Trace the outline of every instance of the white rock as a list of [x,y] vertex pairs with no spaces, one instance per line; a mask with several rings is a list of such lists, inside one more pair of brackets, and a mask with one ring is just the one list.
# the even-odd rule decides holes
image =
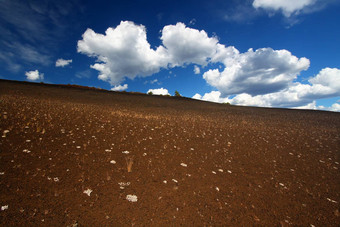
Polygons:
[[116,164],[116,161],[115,160],[111,160],[110,163],[112,164]]
[[178,183],[178,181],[174,179],[172,179],[173,182]]
[[187,164],[183,163],[179,164],[184,167],[187,167]]
[[219,191],[221,190],[217,187],[214,188],[218,191]]
[[223,169],[218,169],[219,172],[223,172]]
[[90,195],[91,194],[93,190],[89,189],[85,190],[84,189],[83,193],[88,195],[89,197]]
[[129,154],[131,152],[127,151],[124,151],[121,153],[125,154]]
[[1,206],[1,211],[7,210],[8,209],[8,205],[3,205],[5,206]]
[[136,195],[127,195],[126,198],[128,201],[133,202],[137,202],[137,200],[138,200]]
[[327,200],[333,203],[338,203],[338,202],[329,198],[327,198]]

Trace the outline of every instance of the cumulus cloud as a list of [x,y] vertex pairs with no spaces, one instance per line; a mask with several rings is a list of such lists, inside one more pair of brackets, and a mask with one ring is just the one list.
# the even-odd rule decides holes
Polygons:
[[308,69],[310,63],[308,59],[304,58],[298,58],[286,50],[274,50],[270,48],[264,48],[254,51],[250,49],[246,52],[241,54],[234,48],[221,48],[221,53],[219,57],[215,57],[225,64],[225,68],[221,73],[218,69],[210,70],[204,73],[203,78],[212,86],[216,87],[224,96],[228,95],[244,93],[254,95],[270,93],[281,90],[289,86],[289,83],[297,77],[302,70]]
[[282,10],[283,14],[287,17],[291,16],[293,14],[297,14],[303,9],[306,7],[311,6],[316,3],[316,0],[274,0],[276,1],[270,0],[254,0],[253,5],[254,8],[264,8],[262,9],[273,11]]
[[340,104],[338,103],[334,103],[328,110],[336,112],[340,112]]
[[308,104],[303,106],[295,107],[295,109],[305,109],[320,110],[324,110],[336,112],[340,112],[340,105],[339,103],[335,103],[330,106],[331,107],[327,107],[320,105],[318,106],[316,103],[316,101],[314,101]]
[[64,67],[70,64],[71,62],[72,64],[72,59],[68,60],[60,58],[60,59],[57,60],[55,64],[56,67]]
[[152,92],[152,94],[157,95],[170,95],[167,89],[161,88],[157,89],[149,89],[147,92],[147,93]]
[[127,21],[123,21],[115,28],[108,28],[104,35],[96,33],[91,29],[87,29],[83,35],[83,39],[78,41],[77,48],[78,52],[96,58],[97,63],[90,66],[100,72],[98,78],[111,83],[111,85],[118,85],[126,78],[133,79],[138,76],[148,76],[158,72],[162,68],[170,68],[187,64],[191,64],[206,65],[216,52],[218,40],[214,37],[208,37],[207,32],[186,27],[183,23],[165,26],[162,30],[161,40],[163,45],[161,45],[155,49],[151,48],[147,40],[146,29],[143,25],[137,25],[132,22]]
[[98,63],[96,63],[90,67],[97,70],[100,72],[98,78],[104,81],[108,81],[112,85],[118,85],[123,81],[125,77],[133,79],[137,76],[147,76],[158,72],[161,67],[166,67],[168,62],[166,59],[165,49],[161,47],[156,50],[151,49],[146,37],[146,28],[142,25],[137,25],[132,22],[127,21],[123,21],[115,28],[108,28],[105,33],[105,35],[96,33],[91,29],[87,29],[83,35],[83,39],[78,42],[77,51],[79,52],[95,58]]
[[324,68],[316,76],[309,79],[309,84],[304,84],[297,82],[291,82],[287,88],[276,92],[258,95],[252,95],[247,93],[243,93],[233,96],[223,97],[220,91],[213,91],[202,96],[197,93],[193,98],[216,102],[229,102],[233,104],[249,106],[276,107],[285,107],[292,108],[296,107],[314,109],[336,110],[338,106],[337,102],[329,109],[326,108],[313,106],[313,102],[317,99],[340,96],[340,69],[332,68]]
[[110,89],[113,91],[123,91],[127,89],[128,89],[128,84],[124,84],[123,86],[121,85],[114,86],[114,87]]
[[[123,21],[116,27],[107,29],[105,34],[99,34],[88,28],[78,42],[77,48],[78,52],[94,58],[96,62],[90,67],[100,72],[98,78],[111,84],[116,89],[124,88],[121,84],[126,78],[133,79],[137,77],[146,77],[158,72],[163,68],[168,69],[175,67],[183,67],[190,64],[194,64],[194,73],[201,73],[201,69],[210,64],[213,68],[203,73],[203,77],[207,83],[217,89],[204,95],[196,94],[194,98],[218,102],[228,102],[241,105],[287,107],[297,107],[307,105],[318,99],[339,96],[339,69],[324,68],[319,74],[309,79],[308,83],[304,84],[295,82],[301,72],[309,68],[310,62],[307,58],[294,56],[289,50],[275,50],[271,48],[250,49],[242,54],[234,47],[220,44],[217,37],[209,37],[205,31],[190,28],[181,23],[166,26],[162,29],[160,38],[161,42],[160,46],[152,48],[147,40],[146,29],[143,25],[138,25],[128,21]],[[169,94],[165,88],[148,90],[156,94]],[[257,1],[256,6],[260,7],[265,6],[265,1]],[[286,9],[298,10],[298,8],[291,7]]]
[[206,65],[209,59],[215,54],[218,41],[217,37],[208,37],[207,33],[203,30],[200,31],[198,30],[186,27],[184,23],[178,23],[175,25],[168,25],[163,28],[162,33],[161,39],[164,46],[169,57],[169,62],[172,67],[192,63],[200,65]]
[[212,91],[209,93],[205,93],[202,97],[200,94],[196,93],[192,98],[194,99],[207,101],[220,103],[224,103],[231,102],[231,99],[227,98],[222,98],[221,96],[221,92],[217,91]]
[[39,73],[39,71],[37,70],[33,70],[35,71],[31,71],[25,72],[25,74],[28,80],[35,81],[39,80],[43,80],[44,79],[44,75],[43,73]]

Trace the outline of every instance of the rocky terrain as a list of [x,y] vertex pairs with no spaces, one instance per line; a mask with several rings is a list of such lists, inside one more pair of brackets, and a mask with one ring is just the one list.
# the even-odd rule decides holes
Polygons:
[[205,226],[340,226],[340,220],[340,113],[316,111],[241,107],[180,98],[113,92],[76,86],[38,84],[0,80],[0,226],[9,226]]

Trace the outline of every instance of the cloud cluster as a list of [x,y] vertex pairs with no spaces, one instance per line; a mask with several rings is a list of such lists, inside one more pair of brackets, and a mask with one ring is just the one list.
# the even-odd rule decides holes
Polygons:
[[108,81],[112,85],[117,85],[121,83],[125,77],[133,79],[137,76],[147,76],[156,73],[160,70],[160,67],[164,67],[168,64],[165,58],[164,48],[159,48],[156,50],[152,50],[146,38],[146,28],[142,25],[137,25],[132,22],[127,21],[123,21],[115,28],[108,28],[105,33],[105,35],[96,33],[91,29],[87,29],[83,35],[83,39],[78,42],[78,52],[96,58],[98,62],[90,67],[97,70],[100,72],[98,78],[104,81]]
[[68,60],[60,58],[60,59],[57,60],[55,64],[56,67],[64,67],[70,64],[71,62],[72,64],[72,59]]
[[[236,96],[232,97],[231,96],[223,97],[221,91],[213,91],[202,96],[199,93],[192,97],[194,98],[203,100],[223,103],[224,102],[228,102],[239,105],[274,107],[304,108],[321,109],[328,109],[323,107],[316,107],[315,103],[315,99],[327,98],[332,97],[340,96],[340,69],[334,68],[324,68],[316,76],[309,79],[308,84],[303,84],[299,82],[292,83],[284,89],[276,92],[258,95],[253,95],[246,93],[237,94]],[[336,110],[339,104],[335,103],[329,110]]]
[[157,95],[170,95],[167,89],[163,88],[158,88],[160,89],[149,89],[147,92],[147,93],[152,92],[152,94]]
[[169,25],[164,27],[160,38],[163,44],[155,49],[151,48],[147,40],[146,29],[143,25],[137,25],[129,21],[123,21],[115,28],[107,28],[105,35],[96,33],[91,29],[87,29],[83,35],[83,39],[78,41],[77,48],[78,52],[96,58],[97,62],[90,67],[100,72],[98,78],[108,82],[112,85],[118,85],[126,78],[133,79],[138,76],[143,77],[159,72],[161,68],[170,68],[193,63],[201,65],[206,65],[209,59],[215,54],[215,50],[218,40],[214,37],[210,38],[205,31],[200,31],[186,27],[182,22],[175,25]]
[[[305,84],[296,81],[301,72],[309,68],[310,62],[307,58],[294,56],[289,50],[275,50],[271,48],[250,49],[242,54],[234,47],[220,44],[216,37],[209,37],[206,32],[186,27],[183,23],[165,26],[161,32],[161,45],[153,49],[147,41],[146,28],[142,25],[138,25],[128,21],[123,21],[115,28],[108,28],[104,34],[99,34],[88,28],[83,35],[83,39],[78,41],[78,52],[85,54],[96,59],[96,63],[90,66],[100,72],[98,78],[107,82],[116,87],[112,89],[122,89],[121,83],[126,78],[144,77],[159,72],[161,68],[170,69],[174,67],[182,67],[194,63],[194,73],[199,74],[208,64],[210,69],[202,74],[206,82],[218,90],[202,95],[196,94],[194,98],[217,102],[229,102],[235,104],[243,105],[281,107],[296,107],[310,105],[316,99],[339,96],[340,87],[339,82],[339,69],[326,68],[322,70]],[[148,90],[156,94],[169,94],[165,88]],[[260,1],[256,4],[264,4],[265,1]]]
[[39,73],[39,71],[37,70],[33,70],[35,71],[29,71],[25,73],[27,80],[35,81],[39,80],[43,80],[44,79],[44,75],[43,73]]

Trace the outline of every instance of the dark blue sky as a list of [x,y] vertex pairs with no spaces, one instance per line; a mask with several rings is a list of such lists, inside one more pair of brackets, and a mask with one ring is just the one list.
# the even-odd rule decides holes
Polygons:
[[219,102],[229,102],[240,105],[283,107],[291,108],[296,107],[340,111],[340,22],[340,1],[332,0],[305,0],[301,1],[285,0],[271,1],[267,0],[165,1],[91,1],[73,0],[69,1],[35,0],[22,1],[16,0],[0,0],[0,78],[62,84],[77,84],[119,90],[146,92],[153,88],[154,93],[173,94],[176,89],[184,96]]

